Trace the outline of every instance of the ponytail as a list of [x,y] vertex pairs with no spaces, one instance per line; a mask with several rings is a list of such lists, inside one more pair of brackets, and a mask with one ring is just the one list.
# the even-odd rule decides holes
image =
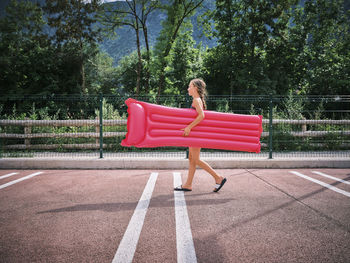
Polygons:
[[206,83],[201,79],[193,79],[191,82],[197,87],[198,93],[202,101],[204,110],[206,110],[207,109],[206,100],[207,93],[206,88]]

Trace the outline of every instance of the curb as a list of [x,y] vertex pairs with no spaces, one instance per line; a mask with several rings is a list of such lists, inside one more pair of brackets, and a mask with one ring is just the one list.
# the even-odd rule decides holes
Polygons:
[[[188,159],[148,158],[105,158],[103,159],[93,158],[10,158],[0,159],[0,169],[158,169],[188,169]],[[346,158],[311,158],[305,159],[301,158],[271,159],[242,159],[244,158],[234,159],[202,158],[206,161],[215,169],[232,169],[271,168],[275,169],[294,168],[350,168],[350,159]]]

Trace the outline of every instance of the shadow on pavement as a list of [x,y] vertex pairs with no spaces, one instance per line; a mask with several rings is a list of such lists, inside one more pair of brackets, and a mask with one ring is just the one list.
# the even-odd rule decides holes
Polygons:
[[[85,204],[80,204],[72,206],[65,207],[49,210],[37,212],[37,214],[50,213],[72,212],[83,211],[96,211],[98,210],[108,212],[117,212],[133,210],[137,207],[138,201],[136,202],[105,203]],[[152,197],[149,207],[174,207],[174,197],[173,193],[168,195],[163,195]],[[187,206],[199,206],[206,205],[221,204],[229,202],[235,199],[200,199],[198,200],[187,200],[186,203]],[[215,195],[215,193],[204,193],[202,194],[186,195],[186,197],[191,197],[211,194]]]

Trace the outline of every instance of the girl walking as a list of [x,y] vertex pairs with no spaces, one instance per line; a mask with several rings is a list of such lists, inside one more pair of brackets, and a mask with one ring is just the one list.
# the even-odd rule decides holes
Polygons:
[[[186,183],[173,189],[176,191],[192,191],[192,183],[196,168],[197,165],[209,173],[214,178],[216,185],[213,191],[216,192],[220,190],[227,180],[221,176],[216,173],[209,164],[204,161],[200,160],[200,152],[201,148],[193,147],[189,147],[189,168]],[[187,127],[182,129],[184,131],[183,136],[188,136],[193,128],[202,121],[205,117],[204,111],[206,108],[205,95],[206,97],[206,86],[205,82],[201,79],[194,79],[190,81],[188,89],[188,94],[193,97],[192,106],[197,112],[197,116]]]

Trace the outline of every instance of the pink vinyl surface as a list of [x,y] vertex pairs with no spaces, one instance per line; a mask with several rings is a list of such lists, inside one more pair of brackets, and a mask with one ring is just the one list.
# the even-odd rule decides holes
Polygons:
[[196,147],[251,152],[259,153],[261,148],[260,141],[260,136],[262,132],[262,115],[249,115],[226,113],[204,110],[205,118],[198,125],[193,128],[188,136],[184,138],[182,129],[192,122],[196,118],[197,114],[196,110],[192,109],[173,108],[144,102],[129,98],[125,101],[128,106],[127,134],[121,145],[125,146],[146,147],[176,146],[185,147]]

